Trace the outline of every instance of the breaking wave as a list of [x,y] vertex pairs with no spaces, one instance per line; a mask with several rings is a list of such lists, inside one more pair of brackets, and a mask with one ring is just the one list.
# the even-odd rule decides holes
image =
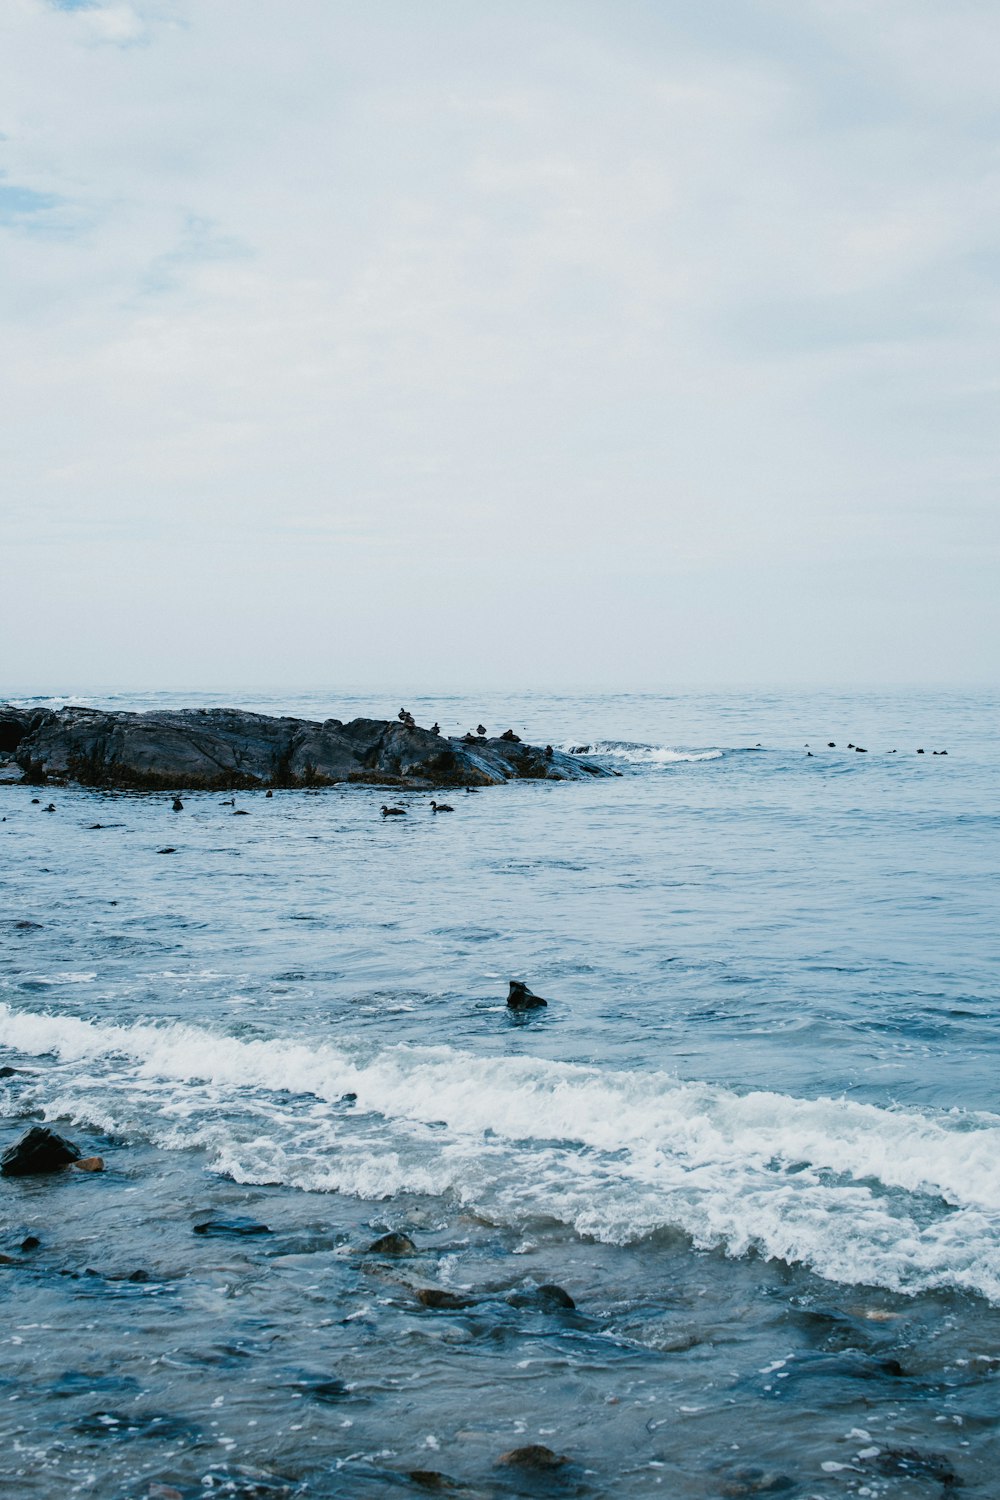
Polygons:
[[636,1241],[664,1228],[681,1228],[696,1246],[802,1263],[828,1279],[913,1292],[934,1287],[963,1288],[1000,1302],[1000,1116],[881,1108],[838,1098],[803,1099],[771,1092],[746,1093],[660,1074],[640,1074],[534,1059],[484,1058],[446,1046],[395,1045],[371,1053],[281,1039],[247,1040],[183,1024],[115,1026],[22,1011],[0,1004],[0,1031],[6,1044],[52,1065],[7,1081],[25,1106],[168,1149],[203,1147],[215,1170],[247,1183],[283,1182],[308,1191],[340,1191],[374,1199],[401,1192],[446,1194],[506,1222],[525,1226],[537,1215],[558,1219],[581,1234],[616,1243]]

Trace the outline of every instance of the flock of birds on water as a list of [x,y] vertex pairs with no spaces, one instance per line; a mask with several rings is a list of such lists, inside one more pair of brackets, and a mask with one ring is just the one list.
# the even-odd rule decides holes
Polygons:
[[[408,809],[397,805],[382,804],[380,809],[382,820],[408,815]],[[418,728],[416,721],[410,710],[400,708],[397,719],[408,728]],[[475,732],[468,730],[464,738],[467,743],[487,737],[487,727],[480,723]],[[451,805],[431,800],[429,804],[432,814],[453,813],[456,809]],[[247,810],[236,807],[235,796],[224,801],[219,805],[232,807],[234,816],[248,816]],[[520,744],[520,737],[509,728],[497,737]],[[856,753],[867,754],[866,748],[849,741],[845,749]],[[178,812],[183,810],[184,804],[180,796],[175,796],[172,801],[172,810]],[[948,749],[934,750],[930,753],[934,756],[948,756]],[[48,813],[55,813],[55,803],[49,803],[42,810]],[[434,734],[440,734],[440,726],[436,721],[429,730]],[[814,758],[814,753],[807,742],[805,746],[808,758]],[[552,745],[546,745],[544,753],[551,758],[553,752]],[[825,748],[836,749],[837,743],[830,740]],[[466,794],[473,794],[478,788],[465,787]],[[915,753],[922,756],[926,754],[925,748],[918,748]],[[890,756],[899,753],[895,748],[884,752]],[[274,792],[269,788],[264,795],[271,799]],[[40,798],[31,798],[33,804],[40,805]],[[92,829],[100,829],[105,825],[93,824]],[[158,852],[175,852],[172,848]]]

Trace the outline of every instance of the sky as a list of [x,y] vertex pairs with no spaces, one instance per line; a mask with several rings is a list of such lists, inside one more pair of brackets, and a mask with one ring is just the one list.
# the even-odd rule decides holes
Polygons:
[[238,0],[2,0],[0,25],[0,691],[248,685],[666,689],[690,685],[973,685],[995,683],[1000,652],[1000,365],[1000,6],[989,0]]

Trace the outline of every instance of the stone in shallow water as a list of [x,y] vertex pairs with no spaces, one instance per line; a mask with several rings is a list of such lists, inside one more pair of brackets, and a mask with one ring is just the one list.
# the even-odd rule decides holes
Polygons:
[[198,1235],[213,1236],[248,1236],[272,1233],[270,1228],[266,1225],[250,1219],[237,1217],[229,1219],[213,1219],[193,1226],[193,1232]]
[[421,1288],[416,1291],[416,1298],[423,1306],[438,1309],[462,1309],[474,1305],[475,1299],[440,1288]]
[[553,1471],[567,1464],[570,1460],[564,1455],[559,1455],[544,1445],[529,1445],[504,1452],[496,1461],[497,1465],[512,1467],[528,1471],[543,1472]]
[[390,1232],[376,1239],[368,1248],[368,1253],[383,1255],[403,1256],[417,1253],[415,1244],[409,1236],[401,1232]]
[[6,1151],[0,1159],[0,1175],[17,1176],[53,1173],[81,1159],[81,1152],[74,1144],[45,1127],[35,1126],[30,1129],[20,1141]]

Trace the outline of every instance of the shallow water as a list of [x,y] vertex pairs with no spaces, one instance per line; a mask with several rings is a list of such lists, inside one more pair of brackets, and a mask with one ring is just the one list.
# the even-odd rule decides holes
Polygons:
[[[1000,1040],[996,965],[997,701],[984,695],[731,695],[404,699],[420,721],[461,731],[478,721],[602,756],[621,777],[578,784],[530,783],[449,796],[455,813],[433,816],[427,794],[404,794],[408,817],[382,822],[378,788],[239,795],[240,819],[217,793],[170,799],[82,791],[1,786],[0,1061],[22,1070],[0,1082],[4,1145],[41,1117],[108,1162],[104,1175],[3,1181],[5,1321],[0,1472],[20,1495],[220,1494],[391,1495],[427,1491],[410,1473],[435,1470],[474,1494],[917,1496],[996,1494],[1000,1326]],[[118,698],[119,707],[222,701],[316,717],[395,712],[365,697],[226,694]],[[542,1442],[573,1461],[546,1475],[495,1463],[505,1449]],[[551,1004],[526,1018],[505,1010],[506,979],[523,976]],[[365,1253],[377,1233],[407,1230],[418,1254],[397,1260]],[[271,1232],[194,1235],[195,1224],[236,1216]],[[418,1290],[457,1292],[467,1306],[423,1306]],[[573,1310],[536,1293],[551,1281],[573,1295]]]

